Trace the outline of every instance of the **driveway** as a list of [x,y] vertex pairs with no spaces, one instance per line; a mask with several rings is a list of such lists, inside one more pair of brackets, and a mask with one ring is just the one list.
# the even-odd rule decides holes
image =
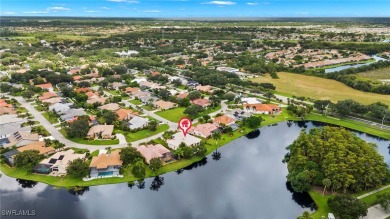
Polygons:
[[367,216],[363,217],[363,219],[385,219],[390,216],[390,212],[386,212],[379,204],[374,206],[373,206],[369,208],[368,207],[368,211]]

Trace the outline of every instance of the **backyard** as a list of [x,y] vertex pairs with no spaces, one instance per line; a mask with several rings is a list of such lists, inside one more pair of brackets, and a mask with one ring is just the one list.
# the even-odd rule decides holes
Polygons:
[[119,144],[119,140],[118,139],[100,140],[89,140],[82,138],[72,138],[68,137],[66,131],[64,129],[60,129],[59,132],[66,138],[74,142],[82,144],[93,145],[112,145]]
[[[186,108],[184,107],[178,107],[176,108],[175,108],[163,111],[156,112],[156,114],[172,122],[178,122],[182,117],[186,117],[187,116],[184,112]],[[216,107],[211,107],[207,108],[204,112],[202,112],[196,117],[200,117],[204,115],[209,114],[213,112],[217,111],[221,109],[221,107],[220,105]]]
[[125,137],[127,142],[133,142],[142,139],[150,137],[157,134],[165,131],[169,129],[169,126],[166,124],[162,124],[158,126],[157,127],[156,131],[150,131],[149,129],[145,129],[132,133],[134,132],[126,132],[119,130],[115,130],[116,133],[119,133],[124,135]]

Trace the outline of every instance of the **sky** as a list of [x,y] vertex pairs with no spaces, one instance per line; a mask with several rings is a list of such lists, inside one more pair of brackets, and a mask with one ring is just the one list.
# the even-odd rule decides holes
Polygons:
[[0,0],[0,8],[1,16],[46,16],[98,17],[133,17],[178,18],[182,17],[187,18],[216,17],[390,17],[390,0],[273,0],[199,0],[162,0],[158,1],[154,0]]

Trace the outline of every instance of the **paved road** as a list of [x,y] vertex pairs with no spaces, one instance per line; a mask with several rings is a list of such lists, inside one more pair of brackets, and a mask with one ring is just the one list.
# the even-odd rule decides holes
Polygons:
[[369,208],[368,207],[368,211],[367,216],[363,217],[363,219],[385,219],[389,217],[390,216],[390,212],[385,211],[379,204],[374,206],[373,206]]
[[[5,95],[11,98],[15,98],[20,104],[28,110],[28,112],[32,114],[35,118],[35,120],[39,121],[42,126],[44,126],[51,135],[60,142],[65,144],[65,145],[69,147],[73,147],[85,149],[90,149],[88,150],[92,151],[100,149],[104,149],[106,147],[110,147],[114,149],[117,148],[121,148],[129,146],[126,142],[125,144],[122,138],[122,143],[113,145],[103,145],[99,146],[83,144],[77,143],[67,139],[54,127],[54,125],[47,121],[40,112],[35,109],[32,105],[24,100],[24,98],[20,97],[16,97]],[[132,142],[131,141],[132,146],[135,146],[145,142],[147,142],[153,139],[161,137],[164,133],[161,133],[154,135],[147,138]],[[174,130],[177,128],[177,124],[173,125],[174,123],[170,122],[169,124],[170,126],[170,130]],[[152,113],[151,116],[153,115]]]

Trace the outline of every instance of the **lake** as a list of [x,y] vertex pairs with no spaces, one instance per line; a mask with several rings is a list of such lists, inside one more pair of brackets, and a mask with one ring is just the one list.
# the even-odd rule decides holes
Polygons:
[[[211,154],[201,161],[182,170],[165,174],[153,179],[147,179],[142,183],[137,183],[133,186],[126,183],[91,187],[75,191],[60,189],[41,183],[14,179],[4,175],[0,178],[1,192],[1,210],[35,210],[36,218],[52,219],[109,219],[138,218],[142,219],[157,218],[196,218],[207,219],[230,218],[251,219],[255,218],[278,219],[295,218],[305,210],[313,211],[315,206],[312,200],[308,194],[293,193],[286,183],[287,167],[282,161],[286,151],[286,147],[296,139],[302,128],[311,128],[323,124],[310,122],[306,123],[300,122],[290,123],[284,122],[274,126],[264,127],[230,143],[219,149],[220,157],[215,154]],[[386,163],[390,164],[389,141],[360,133],[355,133],[363,139],[377,144],[379,152],[384,155]],[[30,217],[16,216],[15,218],[32,218]]]
[[385,61],[386,59],[380,57],[375,55],[374,55],[371,57],[375,59],[375,61],[373,62],[368,63],[356,64],[344,65],[332,68],[329,68],[325,69],[325,73],[330,73],[339,71],[344,70],[350,68],[355,68],[367,65],[369,65],[376,62],[381,61],[379,60]]

